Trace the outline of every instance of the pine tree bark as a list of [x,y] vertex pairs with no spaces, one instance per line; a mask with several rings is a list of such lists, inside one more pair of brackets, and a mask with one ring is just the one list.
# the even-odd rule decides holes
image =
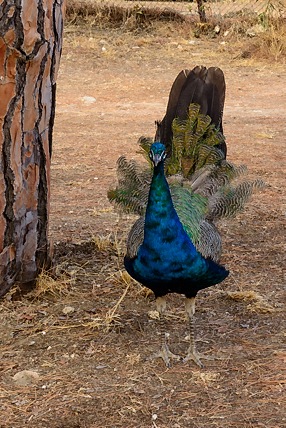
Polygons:
[[52,147],[52,135],[55,113],[56,81],[62,47],[63,18],[66,0],[0,0],[0,7],[0,296],[4,295],[15,282],[22,284],[35,281],[39,271],[49,260],[48,224],[49,220],[50,185],[50,166]]
[[200,23],[206,23],[207,21],[205,9],[203,1],[205,0],[197,0],[197,4],[199,17],[200,19]]

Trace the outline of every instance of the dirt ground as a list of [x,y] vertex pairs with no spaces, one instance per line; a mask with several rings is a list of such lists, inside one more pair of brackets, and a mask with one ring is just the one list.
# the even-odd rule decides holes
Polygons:
[[[0,427],[81,428],[140,428],[285,427],[285,354],[283,350],[285,327],[283,312],[283,263],[285,269],[285,206],[282,201],[285,196],[285,140],[286,76],[285,65],[242,57],[242,44],[220,39],[193,39],[191,34],[145,33],[136,34],[117,31],[103,31],[82,35],[67,29],[58,81],[56,118],[53,149],[50,235],[55,247],[57,278],[43,276],[36,292],[16,298],[12,291],[0,304],[1,339],[0,358]],[[180,70],[199,64],[220,66],[224,70],[227,86],[224,125],[230,161],[247,164],[252,174],[264,179],[268,186],[253,197],[245,212],[221,225],[224,247],[223,262],[232,273],[221,285],[200,292],[197,300],[196,327],[197,346],[200,352],[208,357],[202,370],[192,363],[177,362],[167,369],[162,361],[148,359],[159,347],[158,325],[152,315],[155,299],[124,273],[122,258],[127,231],[134,219],[126,217],[120,218],[107,200],[106,192],[116,181],[116,160],[122,154],[136,158],[136,141],[142,135],[154,136],[154,120],[162,118],[172,81]],[[182,296],[170,296],[167,319],[171,349],[184,356],[188,343]],[[15,375],[23,370],[35,372],[21,381]]]

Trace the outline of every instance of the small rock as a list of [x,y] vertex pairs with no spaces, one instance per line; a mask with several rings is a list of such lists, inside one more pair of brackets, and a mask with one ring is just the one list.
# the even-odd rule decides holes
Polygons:
[[150,310],[149,312],[148,310],[148,315],[150,319],[156,320],[160,319],[160,316],[158,311],[154,310]]
[[62,309],[62,313],[66,315],[71,314],[75,311],[75,308],[71,306],[66,306]]
[[214,30],[215,34],[219,34],[220,33],[220,29],[219,25],[216,25],[214,28]]
[[40,377],[38,373],[34,371],[28,370],[22,370],[24,371],[17,372],[13,377],[13,379],[17,385],[21,386],[25,386],[36,383],[40,380]]
[[246,30],[246,35],[249,37],[254,37],[261,33],[265,32],[265,28],[261,25],[259,24],[257,24],[252,27]]
[[101,364],[102,365],[98,365],[95,367],[98,371],[99,370],[103,369],[107,367],[107,365]]
[[96,102],[96,98],[95,98],[91,96],[84,96],[80,99],[86,104],[92,104]]

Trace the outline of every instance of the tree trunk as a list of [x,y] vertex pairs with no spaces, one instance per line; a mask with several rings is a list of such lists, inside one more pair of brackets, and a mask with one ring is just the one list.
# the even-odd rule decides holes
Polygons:
[[35,281],[39,269],[49,262],[48,224],[49,218],[50,184],[50,166],[55,108],[56,80],[62,46],[63,19],[65,4],[65,0],[2,0],[0,6],[0,296],[4,295],[16,281],[21,284]]
[[203,1],[205,0],[197,0],[198,14],[199,14],[200,22],[202,23],[206,23],[207,21],[205,9]]

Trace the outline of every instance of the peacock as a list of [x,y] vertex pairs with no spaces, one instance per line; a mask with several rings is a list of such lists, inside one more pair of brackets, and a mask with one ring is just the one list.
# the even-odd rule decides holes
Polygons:
[[168,293],[178,293],[186,296],[185,306],[189,327],[190,342],[184,361],[193,360],[198,366],[202,367],[201,359],[196,349],[194,330],[195,299],[199,290],[221,283],[228,276],[229,271],[219,263],[222,251],[221,237],[216,224],[221,218],[233,216],[242,209],[254,190],[263,186],[263,182],[259,180],[250,181],[243,176],[246,171],[246,166],[237,166],[226,160],[227,149],[222,124],[225,95],[225,81],[222,69],[215,67],[197,66],[191,70],[184,70],[179,73],[172,86],[165,116],[162,121],[157,121],[155,139],[142,137],[138,141],[139,148],[150,164],[143,167],[133,160],[127,160],[124,155],[119,158],[117,164],[118,185],[108,192],[109,200],[122,210],[139,216],[130,231],[127,241],[127,250],[124,259],[125,270],[136,280],[154,292],[157,310],[160,316],[161,350],[155,355],[164,359],[165,365],[170,366],[170,359],[178,360],[182,358],[171,352],[167,342],[164,323],[164,315],[166,308],[166,297]]

